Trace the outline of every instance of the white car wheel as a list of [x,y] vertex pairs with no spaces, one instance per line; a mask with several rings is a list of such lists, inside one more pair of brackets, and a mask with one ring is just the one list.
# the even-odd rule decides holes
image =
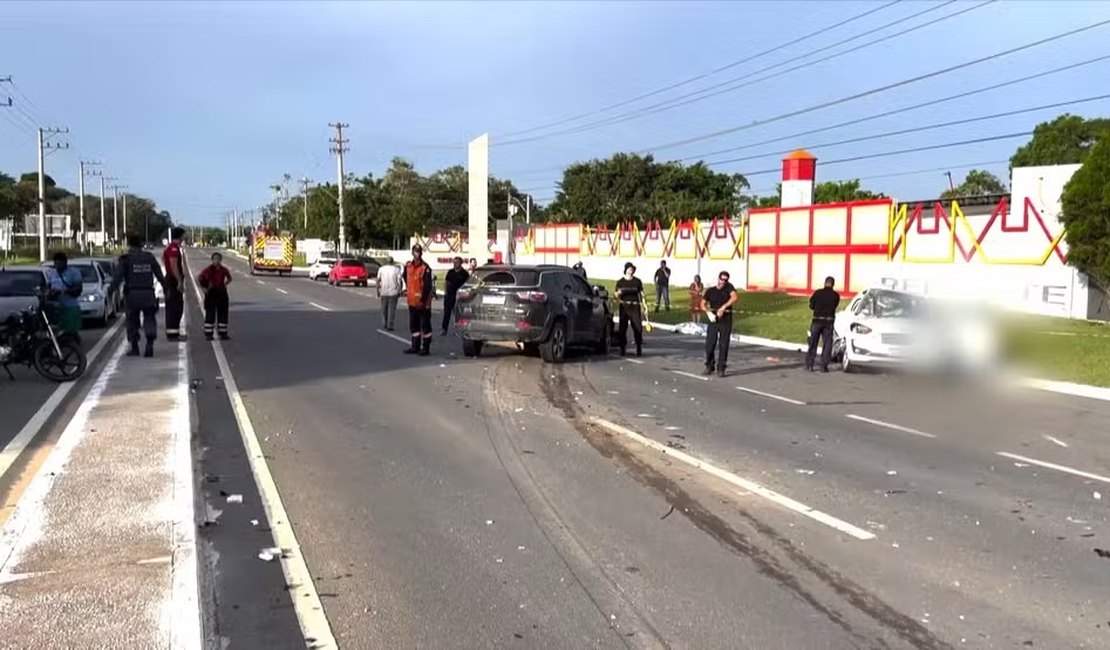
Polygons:
[[848,348],[850,345],[850,341],[845,338],[845,349],[842,355],[841,362],[841,366],[844,373],[852,373],[856,366],[851,362]]

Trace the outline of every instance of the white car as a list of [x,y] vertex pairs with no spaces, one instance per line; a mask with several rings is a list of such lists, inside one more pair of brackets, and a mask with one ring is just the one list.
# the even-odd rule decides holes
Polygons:
[[321,257],[312,264],[309,268],[308,276],[311,280],[316,281],[320,279],[326,279],[335,265],[337,260],[329,257]]
[[[82,293],[79,299],[79,304],[83,319],[91,320],[102,326],[119,314],[119,303],[114,295],[109,295],[108,291],[112,278],[105,274],[101,266],[90,259],[71,260],[68,265],[80,272],[82,279]],[[43,264],[48,274],[52,272],[53,264],[48,262]]]
[[835,335],[833,358],[839,361],[844,371],[849,372],[864,366],[909,366],[920,369],[933,370],[952,368],[963,370],[983,368],[994,361],[997,350],[995,337],[987,319],[975,306],[944,302],[918,294],[882,288],[871,288],[858,293],[845,309],[837,314],[834,325]]

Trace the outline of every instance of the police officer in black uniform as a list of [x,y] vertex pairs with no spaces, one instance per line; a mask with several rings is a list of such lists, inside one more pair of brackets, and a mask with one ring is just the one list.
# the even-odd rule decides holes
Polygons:
[[624,265],[624,276],[616,283],[615,288],[619,304],[619,320],[618,329],[620,352],[622,356],[626,355],[628,342],[627,329],[631,326],[636,349],[636,356],[642,356],[643,328],[642,322],[643,310],[643,282],[635,276],[636,268],[630,261]]
[[166,280],[156,257],[142,248],[142,239],[137,235],[127,235],[127,241],[129,248],[128,252],[120,256],[115,275],[111,284],[110,292],[116,290],[121,282],[124,283],[124,294],[126,306],[126,326],[127,338],[130,344],[128,356],[139,356],[139,327],[141,318],[146,340],[145,357],[153,357],[153,346],[157,332],[156,314],[158,309],[158,303],[155,291],[155,281],[165,286]]

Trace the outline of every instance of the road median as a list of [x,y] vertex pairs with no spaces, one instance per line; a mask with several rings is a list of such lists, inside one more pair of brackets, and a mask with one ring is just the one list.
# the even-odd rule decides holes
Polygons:
[[160,346],[154,359],[124,357],[125,344],[120,342],[84,401],[24,493],[0,535],[0,623],[6,638],[19,640],[21,647],[150,647],[199,648],[201,629],[198,601],[188,381],[184,346]]

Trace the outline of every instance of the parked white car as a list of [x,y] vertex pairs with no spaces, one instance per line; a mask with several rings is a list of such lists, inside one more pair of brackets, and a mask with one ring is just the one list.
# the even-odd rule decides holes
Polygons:
[[[115,296],[109,295],[108,291],[112,278],[105,274],[101,266],[90,259],[77,259],[69,262],[69,266],[74,268],[80,272],[82,279],[82,293],[79,299],[79,304],[83,319],[91,320],[102,326],[119,314],[119,302]],[[48,262],[43,264],[49,274],[53,264]]]
[[311,280],[316,281],[320,279],[326,279],[337,262],[336,258],[322,257],[312,264],[309,268],[308,276]]
[[961,370],[979,370],[987,367],[996,360],[997,342],[988,314],[974,305],[941,301],[918,294],[881,288],[871,288],[858,293],[836,317],[833,356],[847,373],[864,366],[908,366],[928,370],[956,369]]

